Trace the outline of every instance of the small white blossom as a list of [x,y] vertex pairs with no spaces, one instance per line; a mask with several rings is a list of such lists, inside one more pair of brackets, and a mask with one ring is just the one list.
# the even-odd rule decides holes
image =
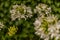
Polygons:
[[51,7],[48,7],[48,5],[40,3],[41,4],[38,4],[34,10],[34,13],[38,13],[38,15],[43,13],[46,14],[52,13],[51,12]]
[[4,26],[4,25],[1,21],[0,24],[0,31]]
[[26,19],[27,18],[29,17],[30,19],[32,16],[32,11],[31,7],[28,7],[22,4],[20,5],[15,4],[17,5],[13,5],[11,11],[10,9],[11,17],[12,22],[13,21],[17,19],[20,20],[22,18]]
[[58,18],[56,17],[58,16],[50,15],[45,19],[50,23],[55,21],[56,22]]
[[40,26],[41,24],[40,20],[36,20],[34,24],[36,26]]
[[31,7],[27,7],[26,9],[27,13],[26,17],[30,17],[31,19],[32,15],[32,11]]

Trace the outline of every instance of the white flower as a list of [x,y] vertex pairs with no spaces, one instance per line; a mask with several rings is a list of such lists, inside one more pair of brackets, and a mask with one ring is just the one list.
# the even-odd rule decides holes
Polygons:
[[60,36],[56,36],[59,35],[60,35],[60,20],[59,22],[57,16],[52,15],[54,14],[50,14],[47,16],[41,15],[37,17],[34,23],[34,27],[35,25],[34,29],[36,30],[35,33],[37,35],[41,37],[39,38],[43,38],[45,40],[49,40],[49,38],[53,39],[55,36],[56,39],[54,40],[58,40],[60,37]]
[[4,26],[2,22],[0,22],[0,31]]
[[13,21],[17,19],[20,20],[20,19],[23,18],[26,20],[26,18],[29,18],[27,17],[31,18],[32,16],[32,11],[31,7],[28,7],[22,4],[20,5],[15,4],[17,5],[13,5],[12,9],[10,10],[12,22]]
[[56,17],[58,16],[50,15],[45,19],[50,23],[55,21],[56,22],[58,18]]
[[34,23],[35,26],[40,26],[41,24],[40,20],[36,20]]
[[27,7],[26,9],[27,13],[26,17],[30,17],[31,19],[32,15],[32,11],[31,7]]
[[39,32],[35,32],[35,34],[40,35],[40,33]]
[[52,33],[56,30],[55,29],[53,25],[51,26],[49,26],[48,30],[51,34]]
[[38,15],[44,13],[44,14],[48,14],[51,13],[51,7],[48,7],[48,5],[40,3],[41,4],[38,4],[34,10],[34,13],[37,13],[38,11]]

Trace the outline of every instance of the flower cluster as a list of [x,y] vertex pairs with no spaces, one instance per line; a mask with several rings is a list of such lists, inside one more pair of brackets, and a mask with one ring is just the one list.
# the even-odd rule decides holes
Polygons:
[[[57,16],[49,13],[51,13],[51,8],[49,7],[48,9],[47,5],[43,4],[38,4],[40,5],[36,6],[36,10],[35,11],[39,13],[39,14],[34,23],[33,23],[35,27],[33,28],[36,30],[35,34],[40,36],[40,38],[43,38],[45,40],[49,40],[51,37],[51,39],[55,38],[55,40],[58,40],[60,37],[60,21],[59,21]],[[41,11],[42,9],[44,12],[43,14]],[[46,10],[47,10],[47,11],[46,12]]]
[[8,29],[8,35],[11,36],[12,36],[17,32],[18,28],[14,26],[9,28]]
[[[59,21],[57,16],[51,13],[52,11],[51,12],[51,7],[48,6],[48,5],[40,3],[41,4],[38,4],[34,10],[34,13],[37,13],[37,17],[34,23],[33,23],[35,27],[33,28],[36,30],[35,34],[40,36],[40,38],[43,38],[45,40],[53,39],[54,38],[56,40],[58,40],[60,37],[60,31],[59,33],[60,29],[60,21]],[[13,5],[10,11],[11,15],[11,20],[13,21],[17,19],[19,20],[23,18],[23,19],[27,20],[25,19],[30,18],[33,16],[32,12],[33,14],[31,7],[24,5],[23,4],[19,5],[15,4],[17,5]],[[15,34],[17,32],[18,28],[14,26],[7,29],[10,31],[8,32],[9,36],[11,36]]]
[[19,20],[22,18],[23,18],[25,19],[29,17],[30,19],[32,16],[32,12],[31,7],[27,6],[23,5],[25,4],[17,5],[18,4],[14,5],[13,6],[11,10],[10,10],[12,22],[13,21],[16,19],[20,19]]

